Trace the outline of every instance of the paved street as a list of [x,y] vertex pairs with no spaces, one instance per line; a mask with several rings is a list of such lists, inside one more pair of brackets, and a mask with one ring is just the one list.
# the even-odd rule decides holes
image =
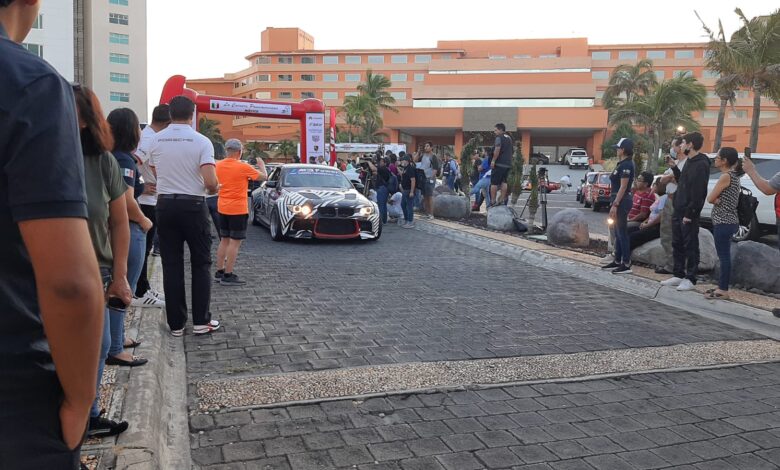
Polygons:
[[195,383],[204,380],[379,365],[600,351],[714,341],[760,339],[759,335],[736,329],[642,299],[415,231],[391,226],[377,243],[271,242],[265,229],[251,228],[236,270],[249,284],[238,288],[214,286],[212,310],[226,327],[208,337],[186,336],[193,458],[206,468],[430,468],[507,468],[538,464],[537,468],[653,468],[706,462],[701,468],[775,468],[767,462],[780,462],[780,431],[778,365],[635,377],[631,379],[501,388],[476,393],[422,394],[358,402],[340,401],[304,406],[206,414],[199,411]]

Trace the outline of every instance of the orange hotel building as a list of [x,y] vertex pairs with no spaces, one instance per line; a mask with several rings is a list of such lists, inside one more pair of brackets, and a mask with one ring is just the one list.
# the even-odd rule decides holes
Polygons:
[[[600,104],[611,70],[622,63],[632,63],[645,58],[652,59],[659,81],[683,73],[691,73],[708,88],[707,109],[697,116],[706,139],[705,150],[711,150],[720,101],[713,91],[717,76],[704,68],[705,43],[590,45],[586,38],[440,41],[435,48],[384,50],[315,50],[313,36],[297,28],[268,28],[261,34],[261,50],[247,56],[248,67],[220,78],[188,80],[188,87],[202,93],[247,98],[298,101],[308,98],[321,99],[327,107],[341,107],[344,97],[353,94],[369,69],[390,78],[398,113],[384,112],[385,131],[391,143],[405,143],[409,149],[429,140],[439,145],[451,145],[458,156],[468,132],[491,131],[495,123],[502,122],[522,141],[527,159],[529,145],[534,151],[560,157],[571,147],[584,147],[598,161],[601,156],[601,146],[607,134],[607,112]],[[298,130],[296,122],[260,118],[210,115],[216,119],[225,138],[274,143],[284,139],[293,139]],[[740,90],[736,102],[736,111],[729,109],[725,122],[723,145],[741,148],[747,145],[752,112],[752,93]],[[760,137],[757,152],[780,153],[780,121],[778,106],[764,99],[760,116]],[[344,126],[340,115],[336,125]]]

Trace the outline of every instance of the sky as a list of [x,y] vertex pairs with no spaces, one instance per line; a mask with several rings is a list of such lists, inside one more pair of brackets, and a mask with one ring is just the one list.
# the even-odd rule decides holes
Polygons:
[[713,29],[721,18],[727,36],[741,25],[733,9],[739,5],[748,18],[769,13],[778,8],[777,0],[710,0],[592,0],[547,0],[541,1],[509,0],[494,9],[489,8],[494,2],[397,0],[386,2],[335,0],[328,2],[317,0],[222,0],[218,2],[199,0],[147,0],[148,32],[148,97],[150,113],[158,101],[163,84],[168,77],[178,74],[191,78],[218,77],[247,68],[246,56],[260,50],[260,34],[267,27],[300,27],[314,37],[316,49],[353,49],[435,47],[438,40],[554,38],[587,37],[590,44],[684,42],[703,42],[706,38],[694,11]]

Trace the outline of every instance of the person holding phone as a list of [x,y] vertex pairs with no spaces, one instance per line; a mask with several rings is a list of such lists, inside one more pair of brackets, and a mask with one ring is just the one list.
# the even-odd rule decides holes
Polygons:
[[754,163],[751,158],[751,149],[746,146],[743,161],[743,168],[745,172],[750,178],[759,190],[766,195],[775,195],[774,205],[775,209],[778,238],[778,247],[780,250],[780,172],[778,172],[768,180],[763,178],[758,172]]

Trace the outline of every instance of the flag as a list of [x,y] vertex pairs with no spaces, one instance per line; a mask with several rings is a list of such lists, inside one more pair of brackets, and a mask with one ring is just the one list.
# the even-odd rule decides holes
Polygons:
[[336,110],[333,106],[330,109],[330,165],[335,167],[337,159],[335,143],[336,137]]

